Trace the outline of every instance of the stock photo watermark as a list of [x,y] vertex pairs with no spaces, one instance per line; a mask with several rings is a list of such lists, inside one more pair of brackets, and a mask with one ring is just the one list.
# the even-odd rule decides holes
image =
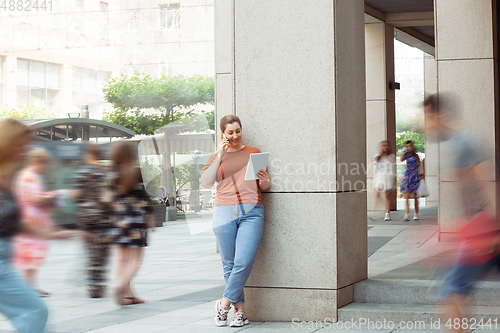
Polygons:
[[324,328],[329,329],[358,330],[369,329],[380,330],[384,329],[389,330],[395,329],[404,330],[424,330],[428,329],[432,330],[451,329],[480,329],[499,329],[498,317],[494,319],[488,318],[457,318],[444,320],[432,318],[429,322],[423,321],[395,321],[383,319],[381,320],[372,320],[368,318],[358,318],[345,321],[336,321],[331,318],[327,318],[317,321],[305,321],[295,317],[292,321],[292,329],[298,330],[301,329],[319,329]]

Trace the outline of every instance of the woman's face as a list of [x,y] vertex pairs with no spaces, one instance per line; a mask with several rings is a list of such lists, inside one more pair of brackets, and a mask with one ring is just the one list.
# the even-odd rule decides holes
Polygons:
[[388,149],[389,147],[387,142],[384,142],[380,144],[380,148],[382,153],[387,153],[388,151]]
[[34,166],[35,166],[35,172],[39,174],[44,174],[48,165],[48,161],[44,160],[40,160],[36,162]]
[[406,144],[407,151],[410,152],[414,152],[414,147],[412,143],[407,143],[409,144]]
[[242,130],[239,124],[240,123],[235,122],[227,125],[225,130],[224,133],[229,143],[232,147],[237,147],[240,145],[242,137]]

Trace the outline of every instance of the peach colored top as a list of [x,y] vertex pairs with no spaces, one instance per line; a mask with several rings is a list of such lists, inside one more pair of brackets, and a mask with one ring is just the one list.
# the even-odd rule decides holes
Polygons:
[[[217,186],[217,190],[215,202],[216,205],[228,205],[245,204],[249,203],[254,204],[262,204],[262,196],[257,180],[245,181],[246,167],[248,163],[250,154],[255,153],[260,153],[260,150],[254,147],[247,146],[237,151],[229,151],[223,156],[221,164],[216,176]],[[203,170],[207,170],[217,157],[217,153],[210,157]]]

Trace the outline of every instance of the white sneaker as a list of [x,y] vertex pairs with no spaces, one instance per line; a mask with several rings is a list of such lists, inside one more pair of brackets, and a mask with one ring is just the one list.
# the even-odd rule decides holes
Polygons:
[[249,324],[249,322],[245,314],[241,310],[237,310],[233,319],[230,324],[230,327],[241,327]]
[[405,214],[402,220],[403,221],[409,221],[409,216]]
[[218,327],[227,326],[227,319],[228,313],[230,309],[228,306],[224,307],[221,304],[221,300],[217,300],[215,307],[217,312],[217,314],[214,319],[215,319],[215,322]]
[[391,220],[390,213],[386,213],[385,216],[384,221],[390,221]]
[[419,218],[418,214],[414,214],[413,220],[419,220]]

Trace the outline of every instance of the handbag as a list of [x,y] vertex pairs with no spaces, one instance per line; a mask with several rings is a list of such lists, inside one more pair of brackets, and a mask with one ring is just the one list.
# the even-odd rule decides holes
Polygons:
[[476,216],[463,228],[459,232],[459,233],[463,239],[463,253],[466,257],[462,258],[467,262],[474,264],[483,264],[490,260],[500,253],[499,241],[500,239],[500,225],[496,219],[492,216],[490,211],[485,211]]
[[419,185],[417,191],[417,196],[420,198],[424,197],[428,197],[430,195],[428,190],[426,186],[425,180],[423,179],[422,178],[419,182]]

